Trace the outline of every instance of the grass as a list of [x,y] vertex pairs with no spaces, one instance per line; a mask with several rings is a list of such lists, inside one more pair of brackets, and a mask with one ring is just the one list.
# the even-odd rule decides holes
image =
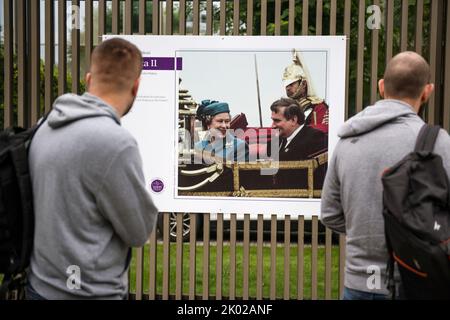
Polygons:
[[[283,298],[284,290],[284,246],[279,245],[276,249],[276,298]],[[289,291],[291,299],[297,299],[297,245],[290,245],[290,278]],[[263,248],[263,298],[270,298],[270,277],[271,247],[266,244]],[[324,299],[325,295],[324,289],[325,279],[325,248],[321,245],[318,250],[317,264],[318,268],[317,277],[317,291],[319,299]],[[230,263],[230,247],[224,243],[223,250],[222,287],[222,297],[229,297]],[[311,247],[305,244],[304,251],[304,299],[311,299]],[[256,298],[256,265],[257,247],[253,243],[250,247],[249,276],[249,298]],[[236,297],[243,297],[243,245],[236,245]],[[203,282],[203,246],[197,244],[196,251],[196,296],[202,296]],[[332,299],[338,299],[338,270],[339,250],[338,246],[332,246]],[[216,296],[216,246],[211,244],[210,249],[209,296]],[[174,296],[175,292],[176,243],[170,243],[169,294]],[[183,244],[183,295],[189,295],[189,244]],[[163,250],[162,244],[159,243],[157,249],[157,273],[156,277],[157,287],[157,295],[162,294],[162,284],[163,268],[162,264]],[[144,294],[148,294],[149,280],[149,248],[147,244],[144,249]],[[130,271],[130,292],[134,293],[136,285],[135,275],[136,269],[136,250],[134,248]]]

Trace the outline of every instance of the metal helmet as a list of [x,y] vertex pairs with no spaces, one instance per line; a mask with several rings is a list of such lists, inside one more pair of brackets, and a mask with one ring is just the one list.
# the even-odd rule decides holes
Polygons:
[[308,68],[304,65],[301,53],[293,49],[292,51],[293,57],[292,59],[293,63],[288,66],[284,69],[283,76],[282,78],[284,87],[285,87],[293,83],[302,79],[305,79],[308,84],[308,96],[315,95],[315,91],[312,83]]
[[306,76],[304,71],[302,67],[294,62],[290,65],[285,68],[283,74],[283,83],[284,87],[285,87],[295,82],[305,78]]

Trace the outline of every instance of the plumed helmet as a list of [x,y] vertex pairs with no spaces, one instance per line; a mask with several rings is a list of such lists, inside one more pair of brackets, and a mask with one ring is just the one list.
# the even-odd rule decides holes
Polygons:
[[303,62],[303,58],[300,52],[297,52],[294,48],[292,51],[292,64],[288,65],[284,70],[282,79],[284,87],[285,87],[293,83],[302,79],[305,79],[308,84],[308,96],[312,95],[313,96],[315,95],[315,91],[311,81],[310,73],[307,67]]
[[284,69],[283,76],[283,83],[284,87],[285,87],[295,82],[305,78],[305,73],[302,67],[296,63],[292,63],[292,64],[288,66]]

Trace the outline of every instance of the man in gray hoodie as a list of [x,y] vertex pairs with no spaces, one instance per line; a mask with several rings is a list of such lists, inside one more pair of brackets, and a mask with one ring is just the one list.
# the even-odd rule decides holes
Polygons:
[[[421,107],[428,99],[435,87],[430,82],[430,70],[426,61],[414,52],[403,52],[394,57],[387,66],[384,76],[379,82],[380,96],[385,100],[380,100],[374,106],[369,106],[346,122],[340,129],[338,134],[340,139],[332,155],[322,192],[321,213],[321,221],[332,230],[346,234],[346,257],[344,299],[384,299],[388,297],[386,278],[386,268],[388,257],[385,239],[382,211],[382,188],[381,177],[384,170],[393,165],[413,150],[418,133],[424,123],[418,115]],[[444,166],[450,178],[450,138],[447,132],[441,129],[436,142],[434,152],[442,156]]]
[[27,299],[123,299],[127,297],[128,287],[127,273],[131,256],[131,246],[143,246],[154,228],[158,212],[146,188],[141,159],[136,141],[121,125],[120,118],[129,111],[137,94],[142,66],[141,52],[132,44],[122,39],[114,38],[102,43],[93,50],[90,70],[86,77],[88,92],[82,95],[66,94],[57,99],[46,121],[37,132],[30,147],[29,159],[34,196],[35,222],[34,246],[31,259],[27,290]]

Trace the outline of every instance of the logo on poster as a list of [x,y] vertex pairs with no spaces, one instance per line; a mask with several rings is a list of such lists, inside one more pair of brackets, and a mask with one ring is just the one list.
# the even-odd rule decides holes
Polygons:
[[153,179],[151,182],[151,190],[156,193],[159,193],[163,191],[164,187],[164,183],[159,179]]

